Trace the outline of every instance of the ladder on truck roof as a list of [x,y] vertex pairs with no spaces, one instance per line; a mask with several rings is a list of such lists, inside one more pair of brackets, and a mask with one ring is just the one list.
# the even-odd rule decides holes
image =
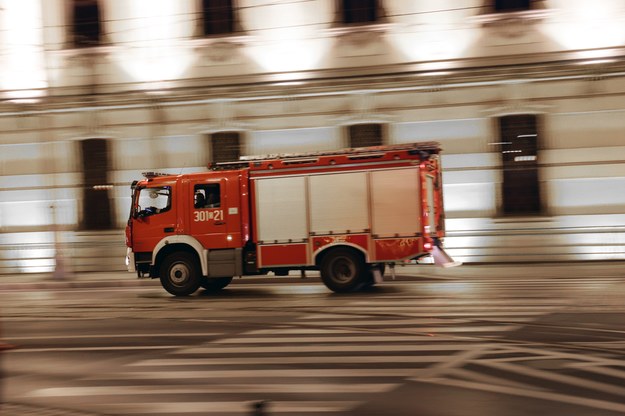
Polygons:
[[338,150],[284,154],[276,154],[260,156],[242,156],[239,161],[217,163],[209,165],[210,170],[227,170],[247,168],[254,170],[272,169],[280,167],[294,167],[298,165],[335,165],[369,159],[414,159],[419,158],[424,160],[433,154],[437,154],[441,151],[439,142],[421,142],[414,143],[343,149]]

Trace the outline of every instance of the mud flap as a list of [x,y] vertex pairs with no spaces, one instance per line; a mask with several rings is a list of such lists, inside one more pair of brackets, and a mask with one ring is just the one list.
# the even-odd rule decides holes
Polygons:
[[376,284],[380,284],[383,283],[383,278],[380,269],[377,267],[373,267],[372,270],[373,277]]
[[453,260],[445,251],[445,250],[437,245],[435,245],[432,251],[432,256],[434,260],[434,263],[438,266],[447,268],[460,266],[462,263]]

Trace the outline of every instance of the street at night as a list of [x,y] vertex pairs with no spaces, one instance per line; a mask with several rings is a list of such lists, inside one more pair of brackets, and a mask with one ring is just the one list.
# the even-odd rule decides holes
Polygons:
[[0,0],[0,416],[625,416],[625,0],[467,0],[463,1],[387,0]]
[[67,284],[10,284],[0,287],[3,340],[17,347],[3,354],[3,415],[289,415],[364,416],[369,415],[420,416],[584,415],[625,415],[625,269],[622,262],[547,266],[465,266],[420,277],[398,270],[397,281],[386,275],[384,283],[360,293],[333,294],[313,274],[305,279],[254,278],[237,280],[218,294],[199,291],[191,297],[173,298],[154,281],[132,281],[132,275],[120,273],[116,280],[100,286],[96,280],[80,285],[77,275]]

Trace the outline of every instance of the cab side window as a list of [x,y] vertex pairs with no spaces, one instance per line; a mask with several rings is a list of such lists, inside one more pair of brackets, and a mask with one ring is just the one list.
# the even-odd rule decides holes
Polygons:
[[161,213],[169,211],[171,208],[171,187],[167,186],[162,187],[153,187],[141,189],[138,198],[138,214],[143,217]]
[[198,209],[209,208],[217,208],[221,206],[220,195],[220,184],[196,184],[194,187],[194,208]]

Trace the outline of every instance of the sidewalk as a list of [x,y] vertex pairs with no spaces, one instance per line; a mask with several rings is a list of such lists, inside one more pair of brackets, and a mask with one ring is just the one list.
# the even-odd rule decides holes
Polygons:
[[[598,262],[498,264],[469,264],[451,268],[442,268],[432,265],[416,265],[396,266],[395,271],[395,279],[399,281],[416,281],[424,279],[456,280],[475,279],[555,278],[616,277],[625,278],[625,261],[602,262]],[[67,273],[61,278],[56,277],[51,273],[7,275],[0,275],[0,291],[13,290],[82,288],[160,286],[159,279],[138,279],[135,274],[123,271],[112,272]],[[300,272],[291,272],[289,276],[277,277],[271,273],[263,276],[248,276],[233,279],[233,284],[276,283],[315,283],[319,281],[319,272],[307,270],[305,279],[301,277]],[[388,267],[384,279],[389,282],[393,279],[391,271]]]

